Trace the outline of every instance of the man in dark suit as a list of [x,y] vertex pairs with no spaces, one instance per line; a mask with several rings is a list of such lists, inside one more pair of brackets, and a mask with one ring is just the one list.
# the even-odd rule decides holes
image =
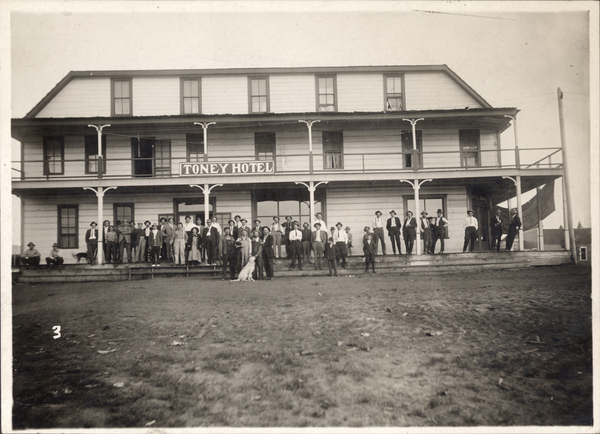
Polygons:
[[206,221],[206,226],[203,231],[202,237],[204,246],[206,251],[207,259],[209,265],[213,265],[215,262],[217,251],[217,246],[219,242],[219,236],[218,231],[212,224],[212,220],[208,219]]
[[128,262],[130,263],[132,262],[131,255],[131,236],[132,228],[129,223],[126,221],[119,224],[117,228],[118,239],[119,253],[120,251],[118,263],[122,263],[124,259],[123,251],[126,250]]
[[390,217],[387,221],[386,228],[392,244],[393,254],[396,254],[396,245],[398,249],[398,254],[401,254],[400,234],[400,230],[402,226],[400,219],[396,215],[395,211],[393,209],[390,213]]
[[95,264],[97,257],[96,259],[98,244],[98,231],[96,228],[97,225],[95,221],[90,223],[91,228],[86,231],[85,239],[87,247],[87,262],[91,264]]
[[[236,250],[234,245],[236,240],[231,234],[232,227],[228,226],[223,229],[224,233],[221,240],[222,269],[222,280],[226,279],[227,269],[228,265],[229,267],[230,280],[234,280],[235,276],[235,272],[236,266],[235,262]],[[230,223],[235,221],[231,220],[230,219]]]
[[509,227],[508,232],[506,239],[506,251],[510,251],[513,245],[514,239],[519,232],[522,223],[517,213],[517,208],[512,208],[510,212],[511,214]]
[[411,255],[416,237],[417,222],[413,215],[412,211],[407,211],[406,215],[407,217],[404,223],[403,233],[407,254]]
[[434,254],[435,252],[435,246],[439,238],[440,244],[441,248],[439,254],[444,253],[444,242],[446,234],[445,228],[449,221],[443,216],[442,208],[437,210],[437,215],[433,229],[433,238],[431,246],[431,253]]
[[160,260],[162,247],[163,243],[164,233],[159,228],[157,224],[153,224],[150,233],[148,240],[148,243],[150,251],[150,255],[152,263],[152,267],[160,266]]
[[266,280],[271,280],[274,275],[273,265],[274,259],[273,241],[273,237],[270,233],[270,230],[268,226],[264,226],[263,229],[262,242],[263,248],[262,253],[263,257]]
[[106,235],[108,231],[108,229],[110,225],[110,221],[109,220],[105,220],[104,219],[102,231],[103,229],[103,250],[105,261],[105,262],[109,261],[107,259],[107,244]]
[[492,251],[500,252],[500,247],[502,235],[502,223],[503,225],[501,214],[501,210],[496,208],[495,216],[492,217],[490,225],[491,229],[492,243]]
[[315,258],[315,270],[319,269],[320,271],[322,268],[322,259],[324,251],[324,247],[327,243],[327,233],[325,230],[321,230],[321,223],[317,222],[314,224],[315,230],[311,234],[311,243]]

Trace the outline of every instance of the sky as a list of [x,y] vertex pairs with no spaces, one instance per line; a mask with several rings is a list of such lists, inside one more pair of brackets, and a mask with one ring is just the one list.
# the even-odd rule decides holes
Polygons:
[[[111,9],[115,2],[60,3],[60,7],[49,8],[47,3],[17,3],[10,16],[11,118],[23,118],[70,70],[102,70],[389,65],[447,65],[494,107],[515,107],[519,109],[517,131],[520,148],[557,148],[561,146],[556,87],[563,89],[570,186],[573,202],[573,221],[589,228],[591,224],[590,161],[597,166],[597,139],[590,148],[590,50],[587,2],[571,2],[563,7],[556,7],[561,2],[522,2],[521,6],[510,2],[489,2],[485,8],[478,2],[455,3],[441,2],[355,2],[201,2],[127,3]],[[556,187],[556,211],[544,221],[545,228],[557,228],[563,224],[561,186],[558,180]],[[502,135],[502,148],[514,148],[514,133],[512,127]],[[14,238],[18,242],[19,207],[13,206]],[[547,155],[548,151],[531,153],[531,157]],[[11,148],[18,159],[18,145]]]

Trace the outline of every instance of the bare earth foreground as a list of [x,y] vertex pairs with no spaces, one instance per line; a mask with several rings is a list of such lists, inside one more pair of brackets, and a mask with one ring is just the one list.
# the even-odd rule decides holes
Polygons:
[[[592,425],[591,270],[570,265],[505,271],[486,271],[450,274],[401,274],[331,278],[327,277],[283,278],[253,283],[187,278],[84,284],[15,285],[13,289],[14,383],[14,428],[81,427],[303,426],[578,425]],[[59,339],[52,328],[61,326]]]

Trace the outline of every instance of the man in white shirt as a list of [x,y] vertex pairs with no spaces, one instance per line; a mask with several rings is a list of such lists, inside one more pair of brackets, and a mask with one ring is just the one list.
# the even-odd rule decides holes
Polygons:
[[381,241],[382,251],[383,255],[386,255],[386,250],[384,232],[384,228],[386,223],[382,217],[382,213],[380,211],[376,211],[376,217],[373,222],[373,230],[376,253],[378,250],[379,241]]
[[299,270],[302,270],[302,258],[301,260],[302,252],[302,232],[299,228],[299,224],[296,220],[293,224],[293,229],[290,231],[289,236],[290,248],[291,256],[292,262],[291,260],[290,270],[295,267],[296,258],[298,261],[298,266]]
[[323,213],[319,212],[315,214],[315,219],[314,224],[319,223],[321,226],[321,230],[325,230],[327,229],[327,225],[323,219],[322,218],[322,214]]
[[271,226],[271,233],[273,237],[273,246],[275,258],[281,258],[281,250],[282,240],[284,232],[284,227],[281,225],[279,217],[275,216],[273,218],[273,223]]
[[463,249],[463,253],[466,252],[470,243],[470,252],[473,252],[478,230],[478,222],[474,215],[474,211],[468,209],[468,217],[464,220],[465,233]]
[[347,263],[346,259],[347,255],[347,235],[343,228],[342,222],[338,222],[336,225],[336,229],[333,234],[333,240],[336,246],[336,262],[339,263],[340,256],[342,260],[342,264],[343,268],[347,268]]

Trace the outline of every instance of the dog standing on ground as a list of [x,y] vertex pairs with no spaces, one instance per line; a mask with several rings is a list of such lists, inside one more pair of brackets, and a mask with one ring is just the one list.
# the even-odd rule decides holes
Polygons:
[[72,255],[77,258],[77,259],[76,263],[79,264],[82,259],[86,259],[87,261],[87,252],[80,252],[78,253],[73,253]]
[[255,257],[251,255],[248,261],[248,262],[243,268],[240,272],[238,277],[239,278],[234,281],[255,281],[252,277],[253,272],[255,268]]

